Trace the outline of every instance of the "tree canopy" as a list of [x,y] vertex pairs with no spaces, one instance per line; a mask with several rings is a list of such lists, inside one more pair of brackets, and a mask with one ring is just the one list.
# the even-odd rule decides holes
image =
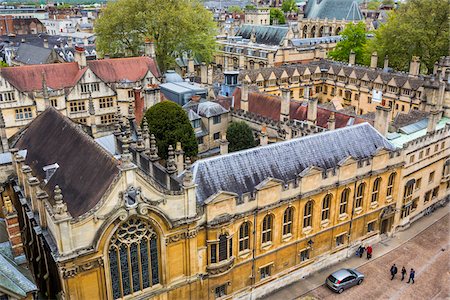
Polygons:
[[449,28],[448,24],[450,7],[448,0],[411,0],[400,4],[399,8],[389,14],[387,22],[380,27],[375,33],[374,38],[368,42],[367,59],[373,51],[377,51],[380,58],[388,54],[390,66],[398,70],[408,71],[411,56],[420,56],[422,67],[421,71],[427,73],[432,71],[434,63],[442,56],[448,55],[449,47]]
[[164,71],[175,66],[175,58],[187,54],[206,62],[212,61],[215,48],[216,27],[211,13],[197,0],[118,0],[108,2],[95,24],[95,31],[97,36],[96,45],[101,54],[108,54],[113,57],[128,56],[136,56],[142,53],[145,39],[152,39],[155,43],[155,50],[158,64],[161,70]]
[[277,8],[271,8],[270,11],[270,23],[271,25],[276,23],[280,25],[283,24],[285,24],[285,18],[284,14],[282,10]]
[[297,4],[296,4],[295,0],[284,0],[282,4],[281,10],[285,13],[292,12],[297,12],[298,10]]
[[155,135],[157,143],[159,156],[166,159],[169,145],[171,145],[175,148],[177,142],[181,142],[181,144],[186,156],[193,157],[197,155],[198,151],[198,146],[194,131],[185,111],[177,104],[171,101],[163,101],[151,107],[144,113],[148,123],[150,133]]
[[256,6],[252,4],[247,4],[246,6],[245,4],[244,10],[255,10],[256,8]]
[[363,63],[366,43],[366,37],[365,24],[362,22],[356,23],[358,24],[349,23],[341,33],[342,40],[338,42],[334,50],[329,52],[329,57],[335,60],[342,61],[348,61],[350,53],[353,49],[356,55],[356,63]]
[[230,124],[227,130],[227,139],[229,142],[229,152],[233,152],[246,149],[251,148],[256,146],[252,130],[247,123],[242,121],[240,122],[234,122]]
[[233,6],[228,7],[228,12],[233,13],[243,13],[243,11],[241,7],[236,5],[231,5]]

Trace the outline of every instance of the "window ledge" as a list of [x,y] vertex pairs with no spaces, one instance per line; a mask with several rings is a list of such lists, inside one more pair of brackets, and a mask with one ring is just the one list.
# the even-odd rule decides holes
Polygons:
[[248,257],[251,253],[250,249],[246,249],[241,251],[238,253],[239,258],[244,258],[244,259]]
[[232,266],[235,260],[235,257],[233,256],[225,260],[218,263],[212,263],[206,266],[207,272],[211,275],[215,275],[223,273],[231,269]]
[[306,226],[308,227],[304,227],[302,230],[302,233],[306,235],[312,232],[312,227],[310,226]]
[[359,208],[355,208],[355,214],[359,214],[363,211],[362,207],[357,207]]
[[378,201],[376,202],[371,202],[370,204],[370,208],[373,208],[371,209],[378,207]]
[[325,219],[327,220],[322,220],[320,224],[321,226],[321,228],[325,228],[328,227],[328,226],[330,223],[329,219]]
[[392,194],[391,196],[387,196],[386,199],[386,203],[388,203],[392,202],[393,198]]
[[348,215],[347,213],[342,213],[344,214],[339,214],[339,215],[338,219],[342,221],[343,220],[347,219]]
[[282,241],[285,242],[286,242],[292,239],[292,233],[288,233],[288,234],[282,236]]
[[270,242],[262,243],[261,248],[264,250],[266,250],[272,247],[273,244],[272,241],[268,241]]

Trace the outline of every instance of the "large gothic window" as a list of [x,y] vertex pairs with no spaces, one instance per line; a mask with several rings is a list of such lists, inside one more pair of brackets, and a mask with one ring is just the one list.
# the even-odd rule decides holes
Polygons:
[[139,218],[132,218],[120,225],[114,234],[111,239],[109,250],[109,265],[110,269],[113,298],[117,299],[133,293],[142,290],[159,283],[158,243],[156,234],[150,224],[144,220]]

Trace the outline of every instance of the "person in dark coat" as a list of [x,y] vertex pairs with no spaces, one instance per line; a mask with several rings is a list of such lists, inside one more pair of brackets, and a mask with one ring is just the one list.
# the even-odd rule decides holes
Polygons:
[[360,245],[358,249],[358,256],[361,258],[365,250],[364,246]]
[[370,246],[368,246],[366,250],[367,254],[367,259],[370,259],[372,256],[372,247]]
[[391,276],[391,280],[393,280],[398,271],[398,270],[395,264],[393,264],[390,270]]
[[405,267],[403,266],[401,271],[402,277],[401,281],[403,281],[407,272]]
[[408,282],[406,283],[410,283],[411,280],[414,285],[415,270],[412,268],[411,268]]

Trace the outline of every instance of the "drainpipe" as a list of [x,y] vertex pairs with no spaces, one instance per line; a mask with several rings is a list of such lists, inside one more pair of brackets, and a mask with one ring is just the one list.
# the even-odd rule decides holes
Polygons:
[[[257,227],[256,221],[257,209],[255,209],[253,213],[253,231],[252,229],[253,237],[252,257],[252,281],[251,286],[253,290],[253,288],[256,282],[256,274],[255,265],[256,257],[255,259],[256,243],[256,225]],[[252,290],[250,293],[250,300],[252,300]]]
[[[350,241],[352,226],[353,219],[354,213],[355,204],[356,198],[357,188],[357,184],[358,180],[357,179],[354,183],[354,192],[352,204],[351,217],[350,219],[349,230],[347,237],[347,243],[348,251],[350,248]],[[364,192],[363,195],[364,197]]]

